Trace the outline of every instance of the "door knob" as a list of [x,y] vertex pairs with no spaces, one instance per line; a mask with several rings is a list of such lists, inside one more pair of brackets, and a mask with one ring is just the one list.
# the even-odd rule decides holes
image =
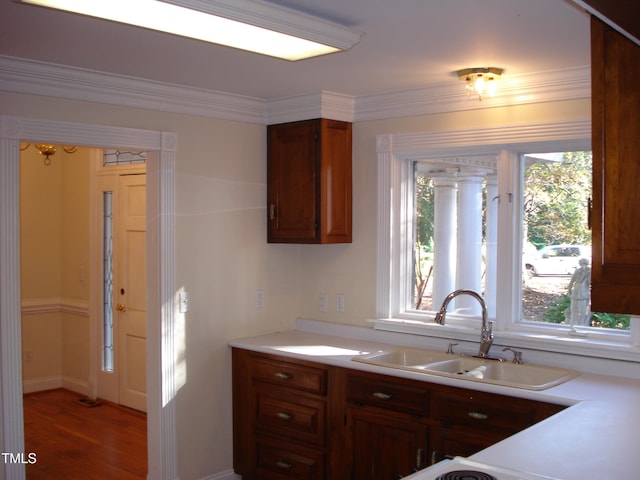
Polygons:
[[126,311],[126,307],[124,303],[123,305],[122,303],[117,305],[116,310],[120,312],[124,312]]

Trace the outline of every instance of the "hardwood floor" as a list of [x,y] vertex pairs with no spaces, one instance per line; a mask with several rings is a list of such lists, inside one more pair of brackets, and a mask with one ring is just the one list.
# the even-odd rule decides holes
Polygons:
[[106,403],[93,407],[86,407],[79,401],[80,395],[63,389],[24,395],[25,454],[36,453],[37,462],[25,465],[27,480],[49,480],[54,479],[77,480],[141,480],[146,478],[147,462],[146,414]]

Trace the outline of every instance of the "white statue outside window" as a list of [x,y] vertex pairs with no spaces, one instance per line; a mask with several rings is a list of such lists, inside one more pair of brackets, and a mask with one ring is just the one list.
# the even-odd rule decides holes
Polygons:
[[591,317],[590,300],[591,271],[588,259],[582,257],[579,261],[579,266],[575,271],[570,281],[568,288],[568,292],[570,299],[570,305],[565,311],[565,319],[570,326],[573,332],[576,325],[581,326],[589,326]]

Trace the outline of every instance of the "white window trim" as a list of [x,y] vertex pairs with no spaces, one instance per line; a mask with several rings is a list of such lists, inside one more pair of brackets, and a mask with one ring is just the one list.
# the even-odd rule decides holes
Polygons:
[[[410,287],[411,255],[404,254],[412,247],[410,226],[406,220],[412,205],[412,179],[409,171],[412,161],[470,156],[494,156],[500,165],[498,172],[498,192],[501,198],[519,198],[520,192],[512,191],[520,186],[516,157],[523,153],[591,150],[591,123],[588,119],[569,122],[519,125],[461,130],[382,135],[377,135],[378,210],[376,319],[371,320],[376,329],[468,341],[477,341],[478,320],[452,316],[448,326],[437,325],[427,316],[404,311],[405,295]],[[512,294],[510,302],[497,302],[495,324],[496,341],[506,341],[513,346],[599,357],[640,361],[640,321],[634,316],[631,325],[631,334],[612,332],[590,332],[588,337],[571,337],[558,331],[558,327],[531,324],[526,322],[515,324],[510,320],[520,314],[520,299]],[[511,241],[506,252],[501,246],[501,257],[512,260],[498,264],[498,285],[515,285],[522,280],[511,264],[518,261],[516,242]],[[499,209],[499,236],[520,234],[511,208],[519,207],[516,203],[501,202],[504,206]]]

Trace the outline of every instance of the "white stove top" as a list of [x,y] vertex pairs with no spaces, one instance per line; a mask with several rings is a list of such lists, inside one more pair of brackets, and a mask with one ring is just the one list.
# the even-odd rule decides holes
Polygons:
[[[498,480],[559,480],[551,477],[534,474],[526,472],[521,472],[493,465],[490,465],[472,461],[461,457],[457,457],[451,460],[445,460],[427,469],[404,478],[406,479],[423,480],[435,480],[441,475],[451,472],[464,470],[482,472],[486,474],[490,474]],[[458,480],[473,480],[473,477],[457,476],[459,477],[452,476]]]

